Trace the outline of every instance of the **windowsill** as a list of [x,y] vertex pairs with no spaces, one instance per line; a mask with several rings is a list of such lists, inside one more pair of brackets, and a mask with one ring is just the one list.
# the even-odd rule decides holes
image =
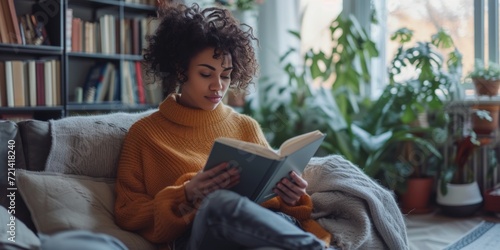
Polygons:
[[463,99],[459,100],[451,101],[450,104],[452,106],[459,104],[463,105],[464,104],[468,105],[481,104],[499,104],[500,106],[500,95],[494,96],[482,96],[468,95]]

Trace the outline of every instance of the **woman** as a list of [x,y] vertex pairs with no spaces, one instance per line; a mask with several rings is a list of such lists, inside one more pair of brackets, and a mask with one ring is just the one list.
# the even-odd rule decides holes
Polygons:
[[125,229],[137,232],[152,242],[176,249],[232,249],[236,248],[275,247],[290,249],[322,249],[329,244],[330,234],[310,218],[312,203],[306,192],[307,182],[297,174],[291,173],[292,182],[285,178],[276,185],[275,191],[278,196],[259,205],[226,189],[238,184],[239,174],[237,168],[228,168],[228,163],[223,163],[207,171],[202,171],[214,140],[219,137],[228,137],[269,146],[258,123],[250,117],[240,114],[223,104],[222,100],[229,88],[245,90],[255,75],[258,67],[251,42],[255,39],[250,29],[244,32],[237,21],[225,10],[217,8],[200,9],[196,4],[191,7],[180,5],[167,5],[160,12],[161,22],[155,34],[151,36],[144,57],[150,71],[162,80],[165,99],[160,105],[158,111],[134,124],[125,138],[119,163],[116,191],[115,215],[117,224]]

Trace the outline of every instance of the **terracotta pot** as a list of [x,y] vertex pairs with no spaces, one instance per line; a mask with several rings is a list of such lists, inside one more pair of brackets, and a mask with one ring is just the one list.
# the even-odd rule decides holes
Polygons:
[[408,213],[413,214],[420,214],[432,212],[432,208],[430,202],[431,195],[433,188],[433,177],[426,177],[422,178],[409,178],[407,181],[407,189],[405,193],[400,194],[400,204],[402,212],[406,214]]
[[499,192],[500,188],[495,189],[491,188],[493,189],[489,189],[484,192],[484,210],[490,212],[500,213],[500,196]]
[[474,78],[473,81],[476,91],[476,95],[480,96],[481,95],[494,96],[498,95],[498,93],[500,86],[500,80],[488,80],[480,78]]
[[475,110],[482,110],[489,111],[493,121],[489,121],[485,119],[482,119],[479,117],[474,112],[472,115],[472,127],[474,131],[478,134],[483,135],[489,135],[499,127],[499,118],[500,106],[496,104],[479,104],[473,106],[474,111]]

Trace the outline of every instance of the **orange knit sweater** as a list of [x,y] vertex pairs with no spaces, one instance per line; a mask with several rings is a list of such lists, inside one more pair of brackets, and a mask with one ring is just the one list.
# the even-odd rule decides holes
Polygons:
[[[184,234],[192,224],[196,210],[186,199],[184,188],[184,184],[203,168],[214,140],[219,137],[230,137],[263,145],[268,145],[258,123],[250,117],[237,113],[230,108],[222,104],[212,111],[207,111],[191,109],[178,104],[176,95],[171,95],[161,104],[158,111],[136,122],[130,129],[125,139],[120,157],[116,187],[115,218],[118,225],[125,229],[137,232],[150,241],[156,243],[167,244]],[[309,196],[303,196],[297,206],[292,207],[288,206],[278,197],[261,204],[265,207],[286,213],[298,219],[305,230],[310,232],[329,243],[330,235],[317,223],[311,219],[312,203]]]

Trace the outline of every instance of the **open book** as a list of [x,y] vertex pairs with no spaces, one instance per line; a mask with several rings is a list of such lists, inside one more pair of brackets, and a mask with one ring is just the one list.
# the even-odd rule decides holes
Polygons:
[[289,139],[283,143],[277,151],[260,145],[229,138],[219,138],[215,140],[204,170],[210,169],[224,162],[229,162],[232,167],[238,167],[240,170],[240,182],[235,186],[230,189],[258,203],[265,201],[275,196],[273,189],[278,182],[283,178],[290,178],[289,173],[293,171],[300,175],[303,171],[307,164],[314,155],[324,139],[325,135],[317,130],[312,132],[306,133]]

